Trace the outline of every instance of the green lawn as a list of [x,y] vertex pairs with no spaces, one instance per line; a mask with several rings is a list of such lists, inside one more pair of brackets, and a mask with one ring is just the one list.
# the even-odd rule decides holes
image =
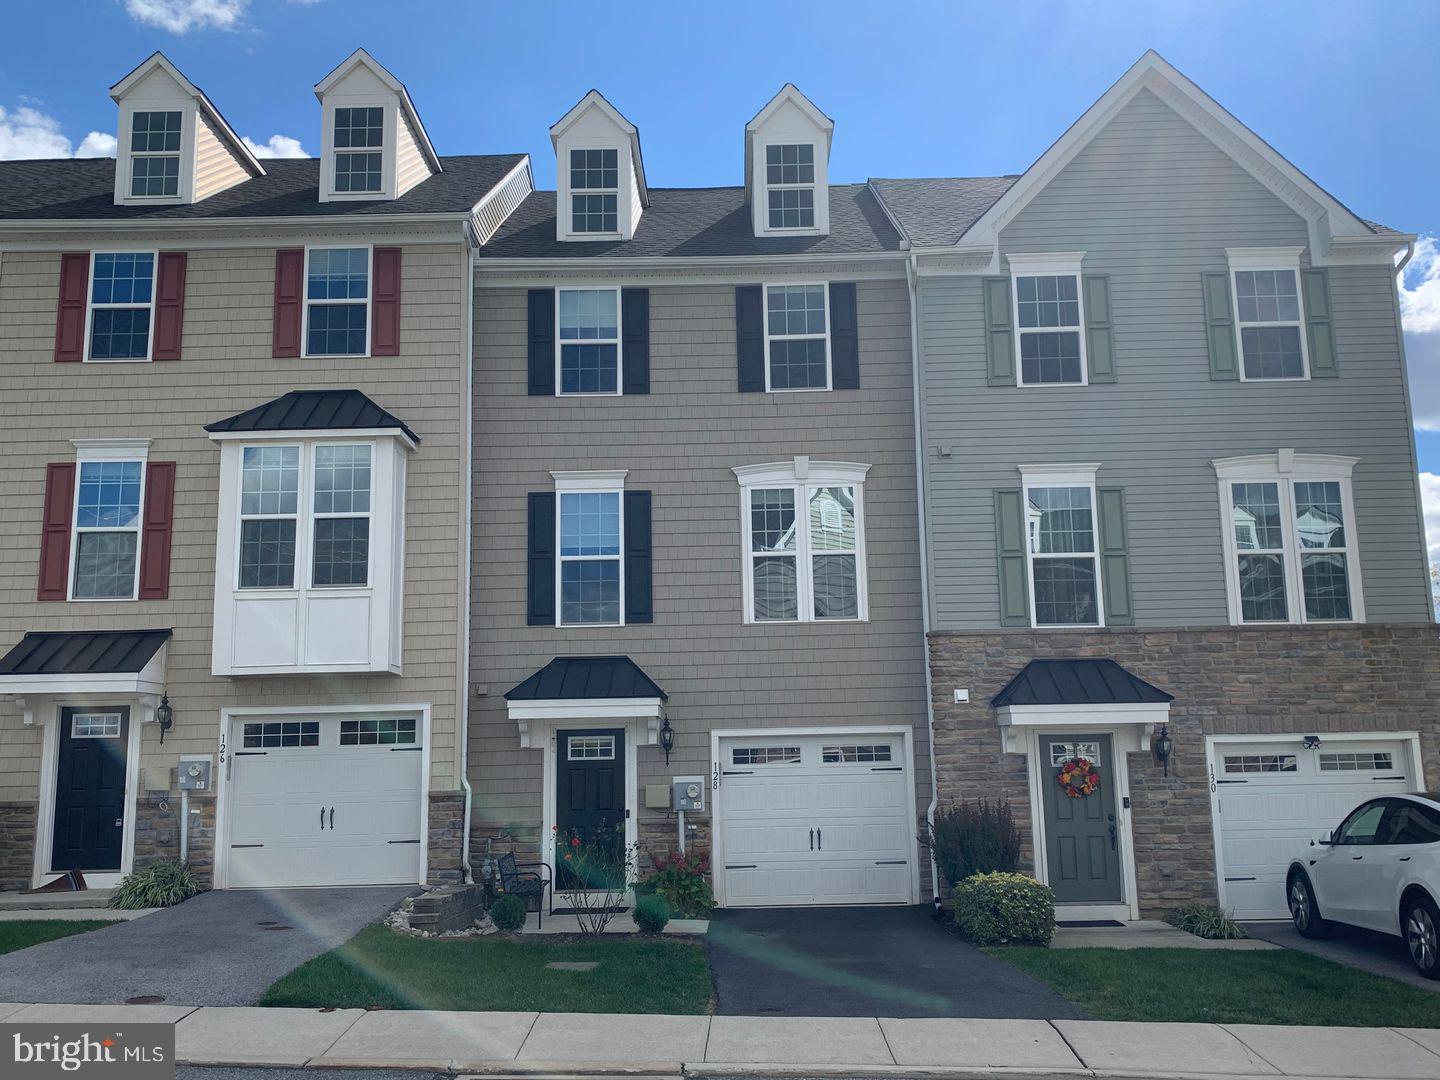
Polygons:
[[1221,1022],[1303,1025],[1440,1027],[1440,995],[1290,950],[1235,951],[1180,949],[1058,949],[1003,947],[985,951],[1044,981],[1099,1020]]
[[[263,1006],[520,1011],[704,1014],[714,993],[702,946],[691,942],[613,937],[589,942],[577,939],[489,937],[459,940],[428,940],[399,935],[382,926],[370,926],[341,947],[305,963],[272,985],[260,1001]],[[545,965],[556,961],[599,962],[592,971],[549,970]]]
[[95,930],[113,924],[113,920],[82,920],[26,919],[11,921],[0,921],[0,954],[8,953],[37,944]]

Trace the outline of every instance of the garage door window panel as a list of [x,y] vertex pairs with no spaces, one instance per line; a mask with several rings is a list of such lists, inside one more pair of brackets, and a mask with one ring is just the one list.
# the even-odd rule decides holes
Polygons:
[[822,746],[821,757],[822,764],[870,764],[889,763],[892,759],[891,747],[887,744],[842,744]]
[[1319,768],[1321,772],[1389,771],[1394,768],[1393,754],[1386,752],[1327,752],[1319,754]]
[[339,746],[399,746],[414,745],[417,740],[417,721],[413,718],[386,718],[382,717],[342,721],[340,725]]
[[243,746],[247,749],[270,748],[292,748],[315,747],[319,745],[319,721],[268,721],[266,722],[246,723],[243,728]]
[[1263,773],[1296,773],[1298,769],[1298,757],[1292,754],[1248,754],[1244,755],[1225,755],[1224,760],[1224,771],[1228,774]]
[[802,760],[801,748],[797,746],[766,746],[762,747],[737,747],[732,750],[732,764],[738,766],[751,766],[800,764]]

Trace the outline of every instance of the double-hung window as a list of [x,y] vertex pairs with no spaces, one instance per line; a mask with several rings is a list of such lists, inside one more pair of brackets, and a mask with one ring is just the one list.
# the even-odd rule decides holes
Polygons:
[[1359,621],[1363,619],[1358,564],[1353,535],[1353,503],[1350,482],[1353,459],[1282,453],[1217,461],[1222,509],[1226,516],[1227,579],[1232,621],[1238,624],[1337,622]]
[[94,252],[91,262],[88,359],[94,361],[129,360],[148,360],[151,354],[156,263],[157,255],[152,251],[140,252]]
[[367,247],[349,248],[308,248],[305,292],[306,356],[367,356],[369,351],[371,279],[371,249]]
[[605,394],[620,394],[620,290],[613,288],[589,289],[558,289],[557,384],[562,395]]
[[1079,385],[1088,382],[1084,336],[1083,309],[1080,286],[1080,254],[1027,256],[1013,253],[1008,257],[1012,271],[1019,370],[1019,385]]
[[620,625],[623,621],[623,496],[624,472],[564,474],[556,475],[558,552],[556,567],[557,608],[560,625]]
[[138,111],[131,114],[130,171],[130,196],[140,198],[174,197],[178,195],[179,186],[182,113],[178,111]]
[[1039,627],[1103,626],[1096,518],[1095,466],[1060,469],[1022,467],[1026,524],[1026,553],[1029,572],[1032,625]]
[[338,193],[382,192],[382,159],[384,143],[384,109],[380,107],[341,107],[334,110],[334,191]]
[[618,232],[618,166],[619,154],[617,149],[571,149],[570,155],[571,231],[575,233],[613,234]]
[[772,230],[814,229],[815,225],[815,145],[810,143],[795,144],[772,144],[766,146],[766,176],[768,227]]
[[1236,325],[1241,359],[1241,378],[1245,380],[1290,380],[1307,378],[1309,373],[1303,302],[1299,286],[1299,249],[1227,249],[1234,295]]
[[245,447],[242,453],[238,587],[242,589],[292,589],[295,585],[295,567],[298,532],[301,446],[296,445],[262,445]]
[[810,390],[829,390],[831,386],[831,358],[827,285],[823,284],[766,285],[765,291],[766,385],[769,391]]
[[840,463],[811,463],[805,458],[775,465],[746,466],[734,470],[741,484],[744,545],[745,622],[760,622],[861,620],[867,617],[862,494],[863,480],[869,466]]
[[91,460],[79,460],[75,495],[70,598],[76,600],[135,599],[138,586],[141,514],[145,469],[144,459],[117,459],[106,456]]
[[372,446],[367,444],[319,444],[314,449],[312,584],[315,588],[364,586],[368,584],[371,496]]

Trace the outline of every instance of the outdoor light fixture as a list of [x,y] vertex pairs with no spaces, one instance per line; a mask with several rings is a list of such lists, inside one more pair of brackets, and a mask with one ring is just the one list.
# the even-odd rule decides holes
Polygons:
[[1315,735],[1307,735],[1302,737],[1303,747],[1308,750],[1313,750],[1318,749],[1321,745],[1321,739]]
[[169,702],[168,694],[164,694],[155,710],[155,718],[160,730],[160,741],[163,746],[165,733],[170,730],[173,725],[173,710]]
[[674,747],[675,734],[667,716],[663,722],[659,734],[659,741],[665,755],[665,763],[667,767]]
[[1157,732],[1152,743],[1154,753],[1164,767],[1164,775],[1168,778],[1168,763],[1173,751],[1173,742],[1168,729],[1168,725],[1162,725]]

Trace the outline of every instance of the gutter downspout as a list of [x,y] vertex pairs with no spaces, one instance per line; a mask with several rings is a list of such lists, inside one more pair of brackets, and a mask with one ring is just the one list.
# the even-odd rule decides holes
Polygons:
[[[915,439],[917,517],[919,530],[922,631],[929,768],[931,796],[926,812],[928,839],[933,837],[935,814],[938,804],[938,773],[935,750],[935,718],[932,675],[929,659],[928,635],[931,629],[928,534],[926,517],[925,478],[926,457],[922,429],[921,363],[919,319],[919,288],[917,256],[912,253],[906,260],[906,274],[910,301],[913,419]],[[930,857],[933,902],[937,905],[941,902],[937,864],[932,843],[927,843]]]
[[468,777],[468,707],[469,693],[473,504],[473,409],[474,266],[475,250],[473,238],[467,237],[466,256],[464,264],[465,336],[462,348],[463,380],[463,417],[462,550],[461,573],[459,692],[457,707],[457,772],[464,799],[462,834],[462,870],[464,884],[474,884],[470,855],[470,842],[473,793]]

